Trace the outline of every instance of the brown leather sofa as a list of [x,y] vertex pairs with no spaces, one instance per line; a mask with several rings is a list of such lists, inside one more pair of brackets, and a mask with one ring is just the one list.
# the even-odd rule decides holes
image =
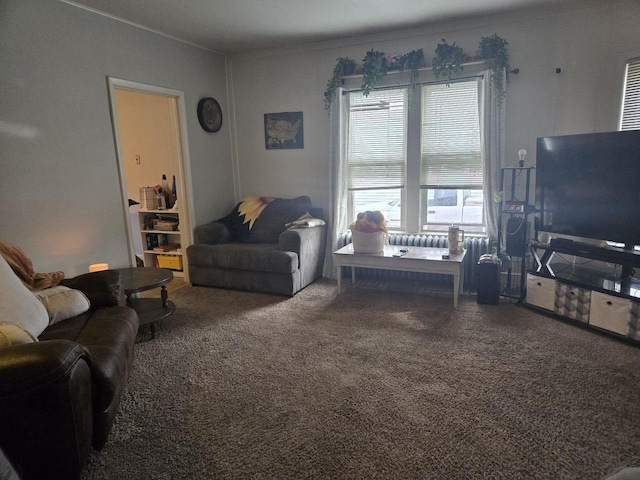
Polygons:
[[133,362],[134,344],[138,328],[138,318],[135,310],[122,305],[123,297],[120,287],[120,274],[116,271],[104,271],[79,276],[62,282],[66,286],[82,291],[91,303],[90,311],[49,326],[38,337],[38,342],[0,348],[0,445],[22,479],[57,479],[78,478],[91,447],[100,450],[108,438]]

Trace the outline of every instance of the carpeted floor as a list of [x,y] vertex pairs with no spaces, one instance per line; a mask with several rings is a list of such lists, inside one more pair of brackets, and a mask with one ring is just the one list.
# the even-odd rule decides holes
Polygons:
[[504,302],[497,306],[477,305],[473,296],[462,296],[460,306],[454,311],[450,295],[422,295],[351,288],[338,298],[334,281],[321,279],[292,298],[187,286],[170,294],[178,311],[159,325],[159,337],[136,345],[135,367],[109,441],[101,452],[92,452],[83,474],[84,479],[285,478],[563,479],[597,479],[625,464],[640,465],[640,349],[585,329]]

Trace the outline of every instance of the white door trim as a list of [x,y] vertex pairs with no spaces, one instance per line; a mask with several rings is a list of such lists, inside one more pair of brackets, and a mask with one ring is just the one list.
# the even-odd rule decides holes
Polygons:
[[185,100],[184,92],[157,86],[111,77],[107,77],[110,108],[116,152],[124,218],[131,266],[136,265],[134,244],[129,212],[128,197],[125,181],[124,166],[118,124],[115,99],[115,89],[123,89],[172,97],[176,100],[178,120],[178,128],[180,139],[179,177],[180,219],[180,226],[182,242],[184,280],[189,283],[188,264],[186,260],[186,247],[193,243],[191,225],[196,224],[192,207],[193,203],[192,182],[187,132]]

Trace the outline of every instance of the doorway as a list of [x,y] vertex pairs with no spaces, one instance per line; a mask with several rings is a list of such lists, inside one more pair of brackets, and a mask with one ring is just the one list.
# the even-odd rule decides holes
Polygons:
[[[159,266],[173,269],[175,277],[183,277],[187,283],[189,279],[185,252],[187,247],[192,244],[191,226],[192,222],[191,180],[183,92],[109,77],[108,82],[111,112],[117,156],[120,185],[123,201],[123,209],[131,265]],[[166,176],[165,191],[169,197],[160,211],[157,203],[150,204],[144,200],[140,190],[144,188],[152,192],[155,187],[162,184]],[[164,230],[165,224],[179,222],[178,230]],[[163,230],[156,224],[162,222]]]

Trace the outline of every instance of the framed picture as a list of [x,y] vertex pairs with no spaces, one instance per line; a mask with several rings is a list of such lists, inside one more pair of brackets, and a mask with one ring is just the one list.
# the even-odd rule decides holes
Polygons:
[[304,148],[303,124],[303,112],[283,112],[281,113],[274,113],[264,114],[265,146],[266,149],[300,149]]

